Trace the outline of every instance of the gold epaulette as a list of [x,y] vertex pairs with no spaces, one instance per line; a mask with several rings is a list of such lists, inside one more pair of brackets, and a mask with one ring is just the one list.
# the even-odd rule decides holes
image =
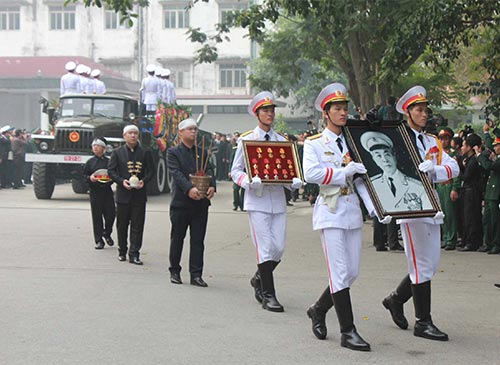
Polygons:
[[247,131],[241,134],[240,137],[244,137],[252,133],[253,131],[254,130],[251,130]]
[[275,134],[276,133],[282,137],[287,141],[289,141],[289,140],[286,135],[282,134],[283,133],[277,132],[275,130]]
[[322,133],[318,133],[318,134],[307,137],[307,140],[314,140],[321,137],[322,135]]

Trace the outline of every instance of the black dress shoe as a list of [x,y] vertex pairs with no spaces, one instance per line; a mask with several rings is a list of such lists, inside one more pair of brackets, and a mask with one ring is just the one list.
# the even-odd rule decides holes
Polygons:
[[122,262],[126,261],[126,256],[124,255],[119,255],[118,258],[118,260]]
[[143,262],[137,257],[131,257],[133,258],[129,258],[129,263],[130,263],[137,265],[143,265]]
[[104,242],[101,240],[97,242],[96,241],[95,249],[98,250],[103,249],[105,246]]
[[262,308],[272,312],[284,312],[284,308],[278,301],[275,296],[275,295],[268,293],[263,293]]
[[381,252],[388,251],[387,247],[383,246],[376,246],[376,251]]
[[456,249],[455,245],[453,245],[449,244],[451,245],[446,245],[445,250],[446,251],[451,251]]
[[390,247],[390,250],[393,251],[404,251],[404,247],[402,246],[398,243]]
[[414,336],[420,337],[432,340],[443,341],[448,341],[448,335],[440,330],[433,324],[431,319],[426,320],[420,320],[416,321],[414,329]]
[[181,278],[180,273],[171,273],[170,279],[171,283],[176,284],[182,284],[182,282]]
[[500,284],[498,283],[494,284],[495,287],[500,288]]
[[260,276],[258,276],[258,271],[252,278],[250,281],[251,286],[254,288],[254,295],[256,300],[260,303],[262,303],[262,292],[261,285]]
[[494,246],[489,252],[488,250],[488,254],[499,254],[500,252],[500,247],[498,246]]
[[113,246],[114,244],[114,242],[112,238],[110,237],[104,237],[104,239],[109,246]]
[[365,341],[357,332],[354,325],[351,330],[341,333],[341,346],[357,351],[371,351],[370,344]]
[[483,245],[476,251],[481,252],[488,252],[489,250],[488,246],[484,245]]
[[400,328],[406,330],[408,327],[408,322],[404,315],[403,303],[401,303],[394,299],[392,294],[383,300],[382,304],[386,309],[390,311],[391,316],[395,324]]
[[238,208],[237,207],[233,207],[232,211],[233,209],[233,211],[237,211]]
[[191,285],[197,286],[200,287],[208,287],[208,284],[200,277],[195,277],[191,278]]
[[458,251],[463,252],[469,252],[476,251],[477,249],[473,247],[474,246],[468,244],[463,247],[458,249]]
[[326,338],[327,334],[327,329],[325,320],[326,314],[322,311],[318,310],[318,308],[314,305],[313,305],[307,309],[307,316],[311,319],[312,323],[312,332],[318,339],[322,340]]

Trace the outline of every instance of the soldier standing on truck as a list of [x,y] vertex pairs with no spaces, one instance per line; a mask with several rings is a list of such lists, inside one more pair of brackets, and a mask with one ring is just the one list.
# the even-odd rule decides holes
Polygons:
[[96,94],[100,94],[101,95],[106,93],[106,87],[104,82],[100,79],[101,73],[102,72],[98,69],[94,69],[91,73],[91,75],[93,79],[95,85],[95,89],[94,93]]
[[148,76],[142,80],[140,92],[141,96],[141,101],[146,107],[146,114],[154,114],[156,110],[158,101],[161,97],[161,86],[159,80],[154,76],[155,74],[156,66],[149,64],[146,69]]
[[79,88],[80,78],[79,76],[75,74],[76,64],[72,61],[66,63],[65,68],[68,72],[61,77],[60,84],[60,96],[68,94],[75,94],[79,92]]

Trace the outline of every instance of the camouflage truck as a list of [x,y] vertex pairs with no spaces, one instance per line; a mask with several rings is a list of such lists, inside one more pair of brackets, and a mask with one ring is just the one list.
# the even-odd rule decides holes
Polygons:
[[155,177],[148,187],[148,194],[155,195],[170,191],[172,182],[168,172],[166,160],[166,149],[176,142],[178,122],[189,116],[188,111],[178,106],[169,107],[161,106],[155,116],[142,116],[140,112],[141,108],[137,100],[129,96],[108,94],[102,95],[75,94],[61,97],[57,108],[50,108],[47,100],[42,99],[43,109],[48,115],[51,128],[50,133],[32,135],[33,140],[37,148],[36,152],[26,154],[26,161],[33,162],[33,180],[35,196],[39,199],[51,199],[57,181],[66,181],[71,180],[73,191],[77,193],[88,193],[88,184],[83,178],[83,167],[86,161],[92,157],[91,144],[95,137],[105,137],[107,141],[106,154],[109,154],[124,143],[122,132],[125,125],[136,124],[140,130],[140,141],[143,147],[151,150],[155,164]]

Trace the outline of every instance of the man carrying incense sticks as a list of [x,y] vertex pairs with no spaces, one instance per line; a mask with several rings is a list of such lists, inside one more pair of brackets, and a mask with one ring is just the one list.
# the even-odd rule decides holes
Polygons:
[[[203,139],[201,148],[197,143],[198,128],[195,119],[189,118],[181,122],[178,128],[181,142],[177,146],[169,148],[167,152],[167,161],[170,174],[173,179],[173,187],[170,206],[171,234],[169,259],[170,263],[169,269],[171,276],[170,280],[174,284],[182,284],[180,273],[181,269],[180,263],[184,241],[188,226],[190,230],[190,247],[189,270],[191,277],[191,285],[202,287],[208,287],[207,283],[202,279],[203,267],[204,241],[208,218],[208,209],[210,205],[210,200],[214,197],[216,189],[216,181],[213,168],[209,161],[210,149],[206,152]],[[210,185],[204,198],[202,192],[191,182],[190,175],[199,176],[211,176]]]

